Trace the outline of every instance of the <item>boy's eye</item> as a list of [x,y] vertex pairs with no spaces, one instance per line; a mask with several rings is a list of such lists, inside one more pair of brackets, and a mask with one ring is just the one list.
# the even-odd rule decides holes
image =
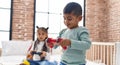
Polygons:
[[70,16],[66,17],[64,17],[64,21],[71,21],[72,19],[72,17]]
[[69,20],[69,21],[73,19],[71,18],[64,18],[64,20]]
[[65,16],[64,19],[65,20],[66,20]]
[[66,19],[69,21],[73,20],[70,18],[71,19]]

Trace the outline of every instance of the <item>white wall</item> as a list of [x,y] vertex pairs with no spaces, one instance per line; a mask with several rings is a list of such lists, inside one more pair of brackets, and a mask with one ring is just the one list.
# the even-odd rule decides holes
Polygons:
[[0,48],[2,48],[2,45],[0,40]]

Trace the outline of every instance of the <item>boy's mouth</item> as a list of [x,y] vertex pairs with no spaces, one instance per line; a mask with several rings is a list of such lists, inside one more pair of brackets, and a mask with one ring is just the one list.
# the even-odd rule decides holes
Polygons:
[[70,24],[65,24],[68,26],[70,26]]
[[67,24],[67,27],[70,27],[70,24]]

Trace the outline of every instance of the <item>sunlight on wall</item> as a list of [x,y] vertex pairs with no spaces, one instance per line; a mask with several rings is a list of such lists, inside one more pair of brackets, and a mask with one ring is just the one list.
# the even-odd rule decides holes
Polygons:
[[0,0],[0,42],[4,40],[9,40],[9,36],[10,24],[10,12],[11,4],[11,0]]
[[[79,3],[82,7],[83,11],[83,16],[84,14],[84,0],[44,0],[46,1],[42,0],[36,0],[36,14],[35,12],[36,16],[35,21],[35,26],[43,27],[49,27],[48,33],[49,31],[49,37],[51,37],[56,38],[61,30],[65,28],[66,28],[66,27],[63,22],[63,12],[62,14],[63,10],[63,9],[67,3],[71,2],[75,2]],[[83,18],[82,21],[78,24],[81,26],[83,26]],[[36,31],[36,27],[35,28],[35,33]],[[34,38],[36,38],[36,33],[35,36]]]

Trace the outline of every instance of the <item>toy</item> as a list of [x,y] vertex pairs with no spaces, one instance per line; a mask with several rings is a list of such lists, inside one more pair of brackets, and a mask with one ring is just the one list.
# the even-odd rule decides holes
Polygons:
[[23,63],[19,64],[22,65],[30,65],[30,64],[27,60],[23,60]]
[[[40,56],[42,55],[42,52],[31,51],[30,54],[27,55],[27,59],[31,59],[32,60],[33,59],[33,55],[36,54]],[[40,59],[43,60],[44,60],[44,56],[43,58]]]
[[23,60],[23,63],[26,65],[30,65],[30,64],[27,60]]
[[32,55],[36,54],[41,55],[43,53],[41,52],[36,52],[35,51],[31,52]]
[[[61,38],[55,39],[51,38],[47,38],[47,42],[50,48],[53,48],[54,44],[54,43],[58,43],[63,39]],[[66,46],[61,48],[63,48],[65,50],[68,48]]]

